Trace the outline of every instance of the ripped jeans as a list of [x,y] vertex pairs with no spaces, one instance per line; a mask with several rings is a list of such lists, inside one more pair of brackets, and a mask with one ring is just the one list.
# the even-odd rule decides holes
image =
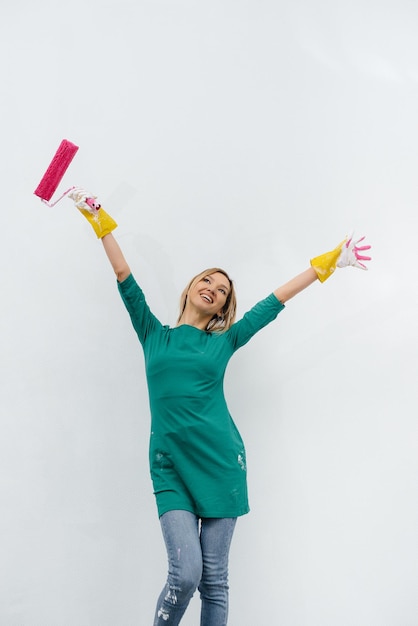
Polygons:
[[200,626],[226,626],[228,614],[228,560],[229,550],[237,518],[206,518],[200,519],[192,513],[184,510],[173,510],[162,515],[160,521],[168,555],[168,580],[158,600],[153,626],[178,626],[197,587],[202,601]]

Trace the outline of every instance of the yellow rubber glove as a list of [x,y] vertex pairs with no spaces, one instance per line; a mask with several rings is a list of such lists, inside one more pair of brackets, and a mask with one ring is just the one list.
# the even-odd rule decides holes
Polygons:
[[315,270],[320,281],[323,282],[335,271],[336,267],[342,268],[350,266],[365,270],[369,269],[362,261],[370,261],[371,257],[367,255],[365,257],[364,252],[368,251],[372,247],[368,244],[364,245],[357,245],[364,241],[364,236],[357,240],[353,240],[353,235],[345,239],[333,250],[317,257],[311,259],[311,265]]
[[97,201],[96,203],[97,197],[80,188],[73,188],[68,195],[75,203],[75,205],[89,222],[93,228],[98,238],[101,238],[114,230],[117,226],[117,224],[110,215],[107,214]]
[[319,281],[323,282],[329,278],[334,272],[337,266],[337,263],[341,254],[342,249],[348,238],[346,238],[333,250],[316,257],[310,260],[311,265],[317,274]]

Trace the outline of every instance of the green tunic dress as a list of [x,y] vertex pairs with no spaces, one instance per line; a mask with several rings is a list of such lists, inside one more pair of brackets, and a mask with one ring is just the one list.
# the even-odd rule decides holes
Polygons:
[[151,474],[159,515],[174,509],[186,510],[206,518],[237,517],[248,512],[246,457],[243,441],[228,410],[223,391],[223,380],[227,364],[234,352],[249,341],[254,334],[277,317],[284,305],[272,294],[257,304],[227,331],[220,333],[203,331],[187,324],[172,328],[161,324],[149,309],[142,291],[131,274],[118,287],[144,352],[151,413],[151,429],[149,455]]

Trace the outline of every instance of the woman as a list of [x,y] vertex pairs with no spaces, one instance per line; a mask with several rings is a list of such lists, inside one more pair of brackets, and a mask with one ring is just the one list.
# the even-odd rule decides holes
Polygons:
[[186,287],[181,297],[179,318],[175,327],[163,326],[151,312],[112,233],[117,224],[104,211],[92,196],[77,188],[70,195],[102,241],[104,248],[117,277],[118,288],[144,351],[151,412],[150,468],[160,521],[168,557],[168,577],[157,603],[153,626],[171,626],[178,625],[197,587],[201,597],[201,626],[223,626],[227,624],[228,606],[228,553],[237,517],[248,512],[245,448],[240,435],[228,411],[223,392],[223,380],[227,363],[235,351],[248,342],[255,333],[275,319],[287,301],[318,279],[325,281],[336,268],[350,265],[367,269],[361,261],[371,259],[362,255],[370,246],[359,246],[350,239],[342,242],[334,251],[311,260],[311,267],[282,286],[256,305],[239,321],[235,323],[236,305],[234,285],[226,272],[219,268],[211,268],[195,276]]

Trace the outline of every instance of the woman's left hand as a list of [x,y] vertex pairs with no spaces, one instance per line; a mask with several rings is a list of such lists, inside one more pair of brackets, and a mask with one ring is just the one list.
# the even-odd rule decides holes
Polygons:
[[372,257],[363,255],[363,252],[371,249],[371,245],[357,245],[364,241],[365,236],[353,242],[353,234],[343,245],[337,263],[337,267],[341,268],[351,266],[366,270],[369,268],[361,261],[370,261]]

